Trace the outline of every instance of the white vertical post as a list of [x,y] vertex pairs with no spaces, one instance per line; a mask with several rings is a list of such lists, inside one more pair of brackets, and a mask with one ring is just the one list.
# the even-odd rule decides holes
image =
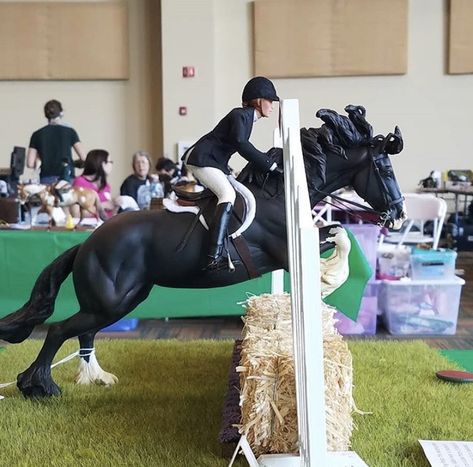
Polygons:
[[[282,269],[271,272],[271,294],[280,294],[284,293],[284,271]],[[273,136],[273,146],[283,148],[282,137],[281,132],[279,127],[275,128]]]
[[326,438],[324,370],[320,278],[320,257],[318,229],[313,225],[299,131],[299,105],[296,99],[282,101],[282,132],[284,152],[286,204],[286,215],[289,249],[289,268],[291,276],[291,284],[294,348],[296,371],[297,399],[300,450],[301,466],[325,465],[327,449]]

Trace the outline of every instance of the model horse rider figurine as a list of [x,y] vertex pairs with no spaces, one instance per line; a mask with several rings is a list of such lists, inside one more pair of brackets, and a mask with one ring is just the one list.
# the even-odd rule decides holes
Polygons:
[[236,196],[235,190],[228,179],[230,172],[228,165],[229,159],[236,152],[268,173],[278,167],[271,157],[274,147],[265,153],[255,148],[249,141],[254,123],[262,117],[269,117],[273,109],[273,101],[279,101],[273,82],[264,77],[254,77],[245,85],[242,95],[242,107],[235,108],[222,119],[212,131],[202,137],[186,151],[183,158],[188,168],[198,180],[217,196],[217,205],[216,212],[210,227],[210,249],[208,255],[210,259],[209,263],[205,269],[213,270],[220,269],[224,262],[222,257],[226,233]]

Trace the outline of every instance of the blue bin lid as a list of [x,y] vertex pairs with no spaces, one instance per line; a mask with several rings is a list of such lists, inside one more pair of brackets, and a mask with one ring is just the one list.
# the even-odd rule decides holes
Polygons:
[[443,258],[450,261],[455,260],[457,255],[456,251],[449,249],[440,249],[436,250],[432,249],[427,250],[418,248],[413,248],[411,252],[411,256],[413,256],[417,259],[424,261],[432,261],[439,260]]

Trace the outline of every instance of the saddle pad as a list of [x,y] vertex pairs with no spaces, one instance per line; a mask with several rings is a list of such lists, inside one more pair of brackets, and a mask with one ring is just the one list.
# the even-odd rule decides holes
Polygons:
[[[240,235],[250,226],[254,219],[256,211],[256,201],[252,192],[245,186],[239,182],[233,177],[229,175],[229,181],[235,189],[241,196],[246,207],[246,215],[240,227],[234,232],[229,235],[230,237],[235,238]],[[198,207],[194,205],[182,205],[181,200],[177,200],[175,197],[163,199],[163,205],[168,211],[176,213],[189,212],[197,215],[199,211]],[[203,216],[199,215],[199,220],[206,230],[209,228]]]

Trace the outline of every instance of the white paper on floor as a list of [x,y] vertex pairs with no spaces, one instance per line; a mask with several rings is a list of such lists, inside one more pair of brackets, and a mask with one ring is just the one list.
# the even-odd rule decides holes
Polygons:
[[369,467],[360,457],[356,452],[352,451],[338,451],[336,452],[327,452],[328,459],[331,461],[330,465],[334,467]]
[[419,440],[426,456],[432,467],[469,467],[473,466],[473,442],[455,441],[441,441]]

